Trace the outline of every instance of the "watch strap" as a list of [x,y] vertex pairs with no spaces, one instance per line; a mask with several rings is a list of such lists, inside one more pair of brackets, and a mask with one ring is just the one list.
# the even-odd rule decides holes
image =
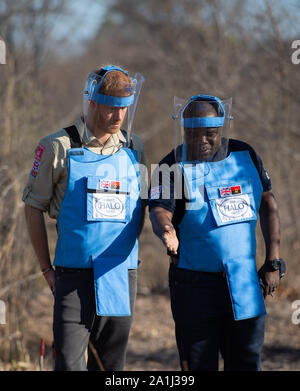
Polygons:
[[280,278],[280,279],[285,275],[286,271],[286,265],[285,261],[281,258],[275,258],[277,259],[266,260],[265,263],[273,268],[274,271],[279,270]]

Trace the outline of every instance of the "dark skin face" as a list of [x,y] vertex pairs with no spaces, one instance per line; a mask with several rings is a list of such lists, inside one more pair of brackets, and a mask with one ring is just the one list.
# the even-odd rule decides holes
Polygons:
[[[222,128],[213,128],[204,127],[200,128],[185,128],[185,141],[187,149],[187,159],[190,161],[198,160],[202,161],[206,161],[210,159],[218,150],[221,144]],[[183,118],[198,117],[217,117],[217,113],[214,107],[210,103],[206,102],[200,102],[196,101],[190,103],[183,113]]]

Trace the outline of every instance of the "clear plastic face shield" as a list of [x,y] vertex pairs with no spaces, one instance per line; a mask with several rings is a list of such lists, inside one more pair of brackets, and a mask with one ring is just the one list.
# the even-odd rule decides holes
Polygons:
[[[133,127],[134,119],[140,92],[144,81],[144,77],[138,73],[131,79],[127,72],[120,68],[115,66],[106,66],[96,73],[92,72],[87,76],[83,94],[83,103],[84,131],[87,132],[87,128],[92,131],[96,127],[101,129],[106,133],[116,133],[122,127],[127,133],[127,146],[130,146],[131,134]],[[104,80],[110,72],[121,71],[126,77],[117,81],[108,87],[108,91],[102,92],[101,88]]]
[[217,97],[206,95],[198,95],[191,98],[187,101],[176,97],[174,99],[174,112],[173,116],[175,127],[175,156],[177,162],[202,162],[219,161],[226,158],[228,149],[228,138],[231,116],[231,98],[226,100],[221,100]]

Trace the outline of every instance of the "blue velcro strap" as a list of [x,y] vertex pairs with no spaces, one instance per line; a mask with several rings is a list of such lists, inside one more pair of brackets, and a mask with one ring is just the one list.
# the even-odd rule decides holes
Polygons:
[[265,305],[256,269],[255,259],[242,257],[238,257],[233,259],[223,260],[224,264],[228,286],[230,294],[234,316],[234,320],[239,320],[256,317],[261,315],[265,315],[266,313]]
[[128,77],[128,72],[127,72],[121,68],[117,66],[111,65],[107,65],[109,66],[102,67],[101,69],[106,71],[106,73],[112,71],[120,71],[127,75]]
[[131,95],[126,97],[122,97],[112,96],[101,94],[94,94],[93,98],[90,100],[92,100],[97,103],[103,104],[108,106],[117,107],[126,107],[132,105],[134,101],[134,95]]
[[188,103],[188,104],[193,101],[202,101],[213,102],[217,102],[224,112],[224,107],[222,102],[221,99],[215,96],[202,94],[201,94],[191,97]]
[[93,259],[94,283],[95,292],[96,310],[97,315],[102,316],[131,316],[130,297],[130,292],[128,274],[128,263],[121,257],[113,257],[111,256],[103,258],[100,257]]
[[224,124],[224,117],[191,117],[187,118],[183,118],[183,124],[184,128],[192,128],[209,127],[213,127],[211,128],[218,127],[222,127]]

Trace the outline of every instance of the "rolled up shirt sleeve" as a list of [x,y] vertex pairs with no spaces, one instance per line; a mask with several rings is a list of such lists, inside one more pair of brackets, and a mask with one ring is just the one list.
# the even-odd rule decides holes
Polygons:
[[[149,194],[149,199],[148,203],[150,212],[154,207],[160,207],[174,213],[176,205],[176,189],[178,185],[176,187],[175,184],[174,175],[178,175],[178,165],[174,171],[175,164],[174,153],[172,150],[167,156],[162,159],[153,171],[151,180],[151,184]],[[179,181],[180,187],[182,191],[182,181]],[[179,174],[182,178],[181,170]]]
[[24,189],[22,198],[23,202],[44,212],[49,212],[50,202],[52,198],[54,185],[53,180],[53,169],[55,157],[54,147],[52,143],[42,139],[36,149],[32,167],[28,179],[27,183]]

